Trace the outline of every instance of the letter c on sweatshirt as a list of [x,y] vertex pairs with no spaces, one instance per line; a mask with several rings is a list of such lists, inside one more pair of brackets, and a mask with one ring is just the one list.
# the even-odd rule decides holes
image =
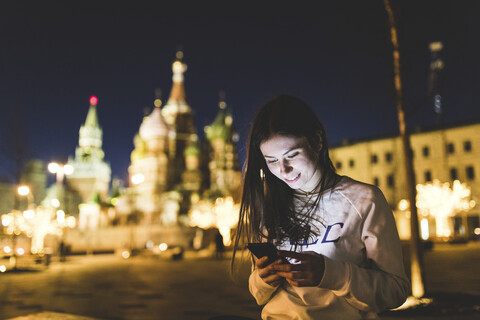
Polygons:
[[328,225],[324,236],[322,240],[322,243],[335,242],[337,242],[340,238],[340,236],[337,237],[339,238],[333,239],[328,239],[328,236],[333,226],[339,225],[341,230],[342,227],[343,229],[344,223],[340,222],[337,223],[330,225]]

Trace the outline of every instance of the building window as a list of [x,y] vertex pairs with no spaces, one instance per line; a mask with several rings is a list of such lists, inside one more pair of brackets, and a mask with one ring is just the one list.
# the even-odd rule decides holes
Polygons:
[[392,161],[393,157],[393,154],[391,152],[387,152],[385,155],[385,159],[387,163],[388,161],[388,163]]
[[372,154],[374,155],[371,155],[371,163],[376,163],[378,162],[378,158],[376,154]]
[[467,140],[468,141],[464,141],[464,150],[465,152],[469,152],[473,150],[472,149],[471,141]]
[[337,164],[335,165],[337,169],[341,169],[342,167],[342,162],[339,161],[335,163]]
[[474,166],[473,168],[473,166],[470,166],[466,167],[466,173],[467,179],[472,180],[476,179],[475,178]]
[[373,181],[374,185],[378,187],[379,185],[379,178],[378,177],[374,177]]
[[457,170],[456,168],[451,168],[450,171],[450,179],[452,180],[456,180],[458,179],[458,175]]
[[432,180],[432,178],[431,171],[427,170],[427,172],[426,170],[424,174],[425,180],[425,182],[431,182]]
[[455,151],[454,144],[452,143],[448,143],[446,146],[446,150],[447,154],[453,154]]
[[430,151],[430,150],[428,146],[424,146],[422,149],[422,153],[424,157],[429,157]]
[[349,165],[352,169],[354,167],[355,163],[353,159],[350,159],[349,161]]
[[393,188],[394,186],[394,178],[393,174],[391,174],[387,176],[387,186]]

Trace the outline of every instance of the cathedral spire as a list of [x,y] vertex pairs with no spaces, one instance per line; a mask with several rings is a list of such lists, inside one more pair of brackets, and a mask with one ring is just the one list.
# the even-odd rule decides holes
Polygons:
[[102,130],[99,125],[97,114],[96,107],[98,100],[96,96],[91,96],[89,100],[90,104],[89,110],[84,125],[80,127],[79,136],[79,147],[88,149],[95,148],[101,149],[102,145]]
[[96,110],[96,106],[98,102],[98,98],[97,97],[92,95],[89,100],[90,104],[90,106],[85,123],[86,128],[87,127],[99,127],[99,124]]
[[173,75],[172,77],[173,83],[168,101],[170,103],[184,104],[186,100],[185,90],[184,85],[184,73],[187,69],[187,65],[182,62],[183,54],[182,50],[176,53],[176,59],[172,66]]
[[187,69],[187,65],[182,62],[183,55],[183,51],[178,51],[176,55],[176,60],[173,62],[172,67],[173,75],[172,79],[173,81],[171,90],[170,95],[165,105],[162,110],[162,114],[166,121],[168,125],[174,127],[177,121],[177,118],[181,115],[189,115],[193,112],[190,107],[186,101],[186,97],[184,85],[184,74]]

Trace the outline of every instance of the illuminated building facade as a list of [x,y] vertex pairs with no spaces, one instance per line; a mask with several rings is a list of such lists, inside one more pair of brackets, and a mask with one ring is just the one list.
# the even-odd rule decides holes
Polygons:
[[[467,184],[471,191],[471,198],[478,205],[468,212],[468,235],[473,234],[474,230],[479,227],[480,181],[480,121],[471,123],[446,127],[446,126],[427,131],[412,133],[411,138],[416,184],[425,184],[435,180],[452,183],[456,180]],[[405,175],[403,164],[403,156],[400,137],[395,136],[352,142],[346,142],[331,149],[332,160],[339,174],[347,175],[359,180],[376,185],[381,188],[392,208],[396,209],[401,199],[407,199]],[[453,223],[452,228],[459,229],[459,221]],[[452,233],[459,232],[452,229]]]
[[19,184],[28,186],[30,191],[29,195],[26,197],[19,196],[17,193],[18,184],[13,184],[6,178],[0,178],[0,215],[9,212],[14,209],[24,210],[30,205],[39,205],[45,197],[46,193],[47,176],[45,168],[44,162],[38,159],[30,159],[25,165],[21,174]]

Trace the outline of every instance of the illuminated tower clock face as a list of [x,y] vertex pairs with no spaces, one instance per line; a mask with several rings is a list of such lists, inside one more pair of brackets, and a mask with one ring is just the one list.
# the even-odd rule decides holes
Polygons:
[[86,161],[90,159],[91,155],[91,151],[88,149],[86,149],[82,154],[82,159]]
[[85,160],[86,160],[90,159],[91,153],[90,155],[90,151],[85,151],[82,155],[82,159]]

